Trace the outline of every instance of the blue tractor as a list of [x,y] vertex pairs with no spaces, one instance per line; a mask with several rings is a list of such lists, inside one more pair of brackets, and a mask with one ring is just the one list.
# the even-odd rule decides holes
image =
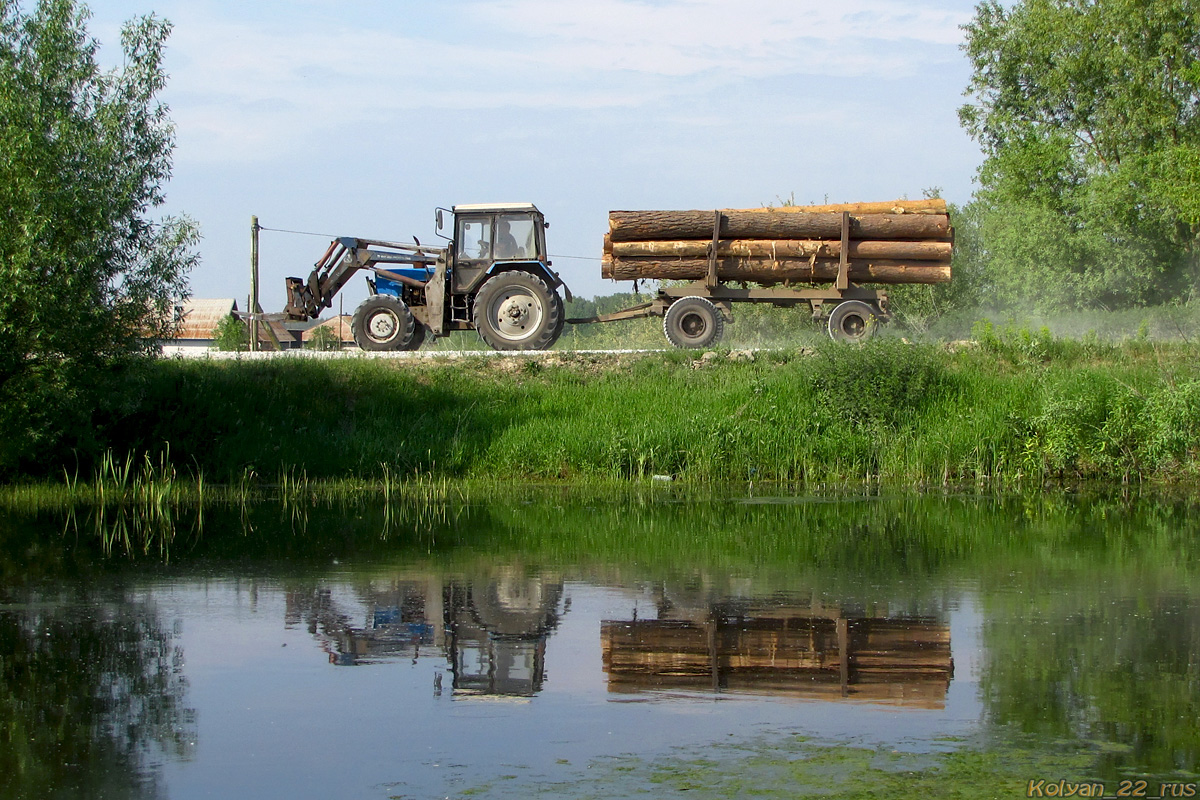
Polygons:
[[[566,322],[560,287],[570,301],[570,291],[552,268],[546,252],[544,215],[531,203],[459,205],[436,211],[438,233],[449,240],[445,248],[345,237],[332,242],[307,279],[287,277],[287,317],[297,320],[314,319],[331,306],[334,297],[358,271],[366,271],[371,293],[353,313],[352,329],[355,342],[365,351],[417,350],[428,336],[444,336],[455,330],[475,330],[483,341],[496,350],[544,350],[555,344]],[[445,237],[446,214],[452,215],[452,237]]]

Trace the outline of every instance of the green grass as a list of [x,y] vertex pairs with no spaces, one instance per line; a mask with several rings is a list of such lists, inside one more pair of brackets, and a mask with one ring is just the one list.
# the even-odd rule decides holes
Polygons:
[[667,476],[689,483],[780,482],[812,486],[869,484],[1038,486],[1047,481],[1194,480],[1200,462],[1200,346],[1139,341],[1058,340],[1041,331],[983,328],[975,345],[956,349],[884,339],[860,348],[826,344],[811,348],[759,352],[752,363],[725,357],[701,364],[697,353],[680,351],[623,356],[592,356],[567,352],[544,360],[474,357],[446,361],[306,360],[205,362],[161,361],[126,376],[122,402],[94,415],[89,445],[47,458],[47,474],[105,475],[105,457],[119,470],[155,463],[209,487],[245,485],[278,487],[286,495],[326,481],[398,486],[424,480],[425,490],[441,481],[612,482]]

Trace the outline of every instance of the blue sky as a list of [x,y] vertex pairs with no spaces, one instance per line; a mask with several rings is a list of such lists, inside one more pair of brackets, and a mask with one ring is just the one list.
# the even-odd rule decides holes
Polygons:
[[[509,0],[227,2],[216,0],[93,0],[91,31],[104,44],[103,58],[115,63],[120,24],[151,10],[175,24],[166,63],[171,79],[164,96],[177,127],[175,171],[166,212],[191,214],[203,228],[202,263],[191,279],[197,297],[247,296],[250,216],[268,227],[375,238],[433,240],[433,208],[458,203],[532,201],[547,214],[550,253],[572,290],[585,297],[629,288],[599,278],[598,260],[609,209],[755,207],[793,194],[798,202],[888,200],[940,186],[950,201],[967,201],[981,153],[958,126],[956,114],[970,72],[959,46],[974,3],[957,0]],[[266,232],[262,240],[263,303],[268,311],[283,307],[283,277],[306,274],[327,243],[323,239]],[[366,292],[357,280],[345,297],[348,312]]]

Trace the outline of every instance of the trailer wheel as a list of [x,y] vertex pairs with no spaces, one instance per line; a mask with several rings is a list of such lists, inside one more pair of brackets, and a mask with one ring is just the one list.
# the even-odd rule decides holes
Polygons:
[[829,314],[828,323],[829,336],[835,341],[854,343],[864,342],[869,339],[876,333],[879,323],[879,311],[862,301],[851,300],[839,303]]
[[663,326],[665,335],[669,342],[676,347],[693,349],[707,347],[719,341],[723,335],[724,319],[720,311],[708,300],[702,297],[693,296],[683,298],[672,303],[665,313]]
[[361,303],[354,312],[351,323],[353,338],[360,348],[366,351],[391,351],[404,349],[414,338],[415,321],[407,306],[400,299],[387,295],[373,295]]
[[561,298],[538,276],[522,271],[508,271],[493,276],[482,285],[475,297],[473,317],[476,329],[481,339],[495,350],[507,351],[545,350],[552,346],[561,332],[564,315]]

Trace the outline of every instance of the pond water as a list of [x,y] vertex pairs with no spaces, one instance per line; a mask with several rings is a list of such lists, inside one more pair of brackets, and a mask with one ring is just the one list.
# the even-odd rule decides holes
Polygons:
[[1200,507],[1181,499],[1071,496],[680,499],[666,494],[612,499],[545,494],[456,508],[266,505],[230,510],[184,510],[150,525],[119,514],[9,515],[0,523],[0,797],[256,797],[389,798],[659,795],[649,775],[660,760],[752,752],[759,762],[791,741],[934,756],[962,748],[985,750],[1013,741],[1073,752],[1078,774],[1033,777],[1100,780],[1114,796],[1122,780],[1170,781],[1195,783],[1200,747]]

